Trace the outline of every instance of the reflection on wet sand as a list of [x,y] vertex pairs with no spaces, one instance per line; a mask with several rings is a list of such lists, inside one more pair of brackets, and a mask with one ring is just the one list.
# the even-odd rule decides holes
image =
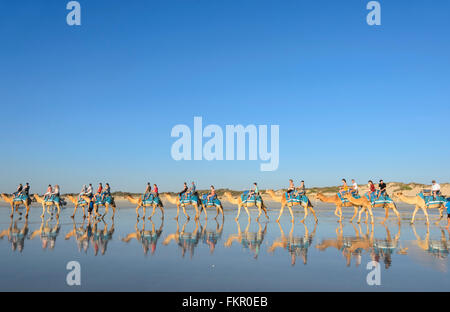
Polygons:
[[316,246],[316,248],[322,251],[330,247],[334,248],[341,252],[346,262],[346,266],[350,266],[352,257],[355,259],[355,265],[358,266],[361,264],[361,257],[364,251],[369,252],[372,260],[379,262],[381,258],[385,262],[385,267],[389,268],[392,262],[391,255],[395,252],[398,254],[407,254],[407,248],[399,247],[399,240],[401,232],[400,224],[398,224],[398,230],[396,236],[392,239],[388,226],[384,225],[386,233],[386,239],[374,239],[374,225],[366,224],[366,230],[364,233],[359,223],[358,228],[353,224],[352,224],[355,234],[354,236],[343,236],[343,226],[341,222],[336,229],[336,239],[326,239]]
[[178,219],[176,222],[177,228],[175,233],[169,234],[163,242],[163,245],[168,245],[172,240],[176,242],[176,244],[181,248],[182,256],[183,258],[188,250],[191,258],[193,257],[195,247],[197,246],[201,237],[201,229],[199,232],[200,224],[199,219],[194,220],[195,224],[195,229],[191,232],[186,232],[186,226],[190,223],[190,219],[187,219],[183,225],[180,232],[179,223]]
[[[114,219],[111,219],[111,228],[105,219],[98,219],[94,220],[88,219],[83,218],[83,222],[77,227],[75,220],[73,220],[72,231],[68,232],[65,237],[65,240],[69,240],[71,237],[75,237],[78,249],[79,252],[84,251],[86,254],[89,249],[89,245],[92,244],[94,251],[94,255],[97,256],[100,249],[103,256],[106,252],[108,243],[112,238],[115,228]],[[103,228],[100,226],[103,225]]]
[[216,246],[218,242],[222,235],[224,223],[224,222],[223,218],[222,221],[221,226],[219,223],[216,218],[214,220],[216,224],[216,226],[215,230],[208,230],[207,227],[207,219],[206,221],[202,231],[202,240],[204,244],[208,245],[210,249],[210,253],[213,254]]
[[238,220],[235,220],[238,229],[238,233],[229,235],[228,239],[224,244],[225,247],[231,247],[234,241],[239,241],[244,249],[250,250],[253,254],[255,260],[258,257],[264,237],[267,231],[267,222],[265,222],[264,230],[259,221],[256,221],[258,225],[258,232],[249,232],[249,228],[251,224],[251,220],[250,219],[243,233],[241,230],[240,224]]
[[[440,259],[444,259],[448,258],[449,250],[449,243],[446,236],[444,229],[440,228],[441,235],[439,240],[434,240],[430,239],[430,233],[429,224],[427,227],[425,239],[421,239],[417,232],[415,227],[413,223],[411,226],[414,234],[417,240],[416,241],[417,246],[427,253],[433,257]],[[449,238],[450,240],[450,231],[448,229]]]
[[160,225],[158,229],[155,228],[155,223],[150,219],[152,225],[151,230],[146,229],[146,222],[144,217],[142,224],[142,228],[140,230],[139,225],[140,221],[141,220],[137,219],[135,227],[135,232],[130,233],[126,237],[121,240],[127,243],[134,239],[141,243],[144,251],[144,254],[148,254],[149,247],[151,247],[151,255],[155,254],[157,243],[162,233],[164,223],[164,219],[161,217]]
[[314,223],[314,229],[310,235],[306,224],[302,222],[306,233],[302,236],[293,236],[295,223],[292,223],[290,233],[289,231],[289,236],[286,236],[284,232],[280,223],[277,223],[281,234],[281,237],[274,241],[268,249],[268,253],[273,253],[276,248],[282,248],[289,252],[291,259],[291,265],[294,266],[295,265],[297,256],[301,255],[304,264],[307,264],[307,256],[309,248],[312,244],[316,231],[317,227],[317,223]]
[[[42,249],[47,250],[47,246],[51,251],[55,248],[56,240],[60,230],[60,220],[58,216],[55,220],[52,216],[46,218],[41,218],[42,221],[39,229],[34,231],[33,232],[30,239],[32,240],[36,237],[39,236],[41,240],[42,245]],[[53,222],[56,220],[56,223]]]
[[0,232],[0,238],[2,239],[7,236],[9,242],[11,243],[11,247],[12,251],[17,251],[22,252],[24,248],[25,239],[27,236],[29,231],[28,224],[28,218],[26,218],[24,223],[20,229],[17,222],[21,220],[21,217],[14,221],[14,215],[10,219],[10,223],[9,228]]

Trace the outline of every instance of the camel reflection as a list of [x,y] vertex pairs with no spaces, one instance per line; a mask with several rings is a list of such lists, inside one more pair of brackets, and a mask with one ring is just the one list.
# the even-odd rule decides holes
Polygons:
[[135,232],[130,233],[126,237],[121,240],[127,243],[134,239],[141,243],[144,251],[144,254],[147,255],[150,248],[152,256],[155,252],[157,243],[162,233],[163,228],[164,220],[165,219],[161,218],[161,223],[158,229],[155,228],[155,223],[150,219],[149,219],[152,225],[151,230],[146,229],[146,222],[144,217],[142,224],[142,229],[139,228],[140,219],[137,219],[135,227]]
[[353,257],[355,260],[355,265],[358,266],[361,264],[362,255],[364,251],[369,253],[372,260],[379,262],[383,259],[386,269],[390,267],[392,263],[392,255],[394,252],[398,254],[406,254],[408,248],[399,247],[399,242],[401,231],[400,223],[398,226],[398,231],[394,238],[391,237],[390,231],[387,225],[384,225],[386,233],[386,239],[378,239],[374,238],[374,224],[366,224],[366,231],[363,232],[360,223],[357,228],[353,223],[352,225],[355,232],[355,236],[344,236],[342,224],[341,222],[336,231],[337,239],[326,239],[315,247],[322,251],[330,247],[336,248],[338,251],[342,253],[348,267],[351,266],[351,261]]
[[398,226],[398,230],[396,235],[392,239],[388,226],[384,225],[386,233],[386,239],[373,239],[373,243],[371,253],[371,257],[373,261],[381,262],[380,261],[381,258],[385,264],[385,268],[388,269],[392,264],[392,256],[394,253],[404,255],[406,255],[408,248],[404,248],[399,246],[399,242],[401,231],[400,223]]
[[[445,231],[440,227],[441,235],[439,240],[434,240],[430,239],[430,234],[429,223],[427,226],[426,232],[425,239],[421,239],[421,237],[417,234],[416,229],[414,224],[411,224],[412,229],[414,234],[416,238],[416,242],[417,246],[430,255],[435,258],[440,259],[444,259],[448,258],[449,250],[449,243],[446,237]],[[449,236],[450,238],[450,231]]]
[[280,223],[277,223],[280,231],[281,237],[274,241],[268,249],[268,253],[273,253],[276,248],[282,248],[289,252],[291,259],[291,265],[294,266],[295,265],[297,256],[301,256],[304,264],[307,264],[307,255],[309,248],[312,244],[316,231],[317,227],[317,223],[314,223],[314,228],[312,233],[310,235],[306,223],[302,223],[305,229],[305,232],[303,236],[294,236],[294,223],[292,223],[290,232],[287,237],[284,232]]
[[176,232],[167,236],[164,241],[162,245],[168,245],[173,239],[176,243],[181,249],[183,259],[187,251],[189,251],[190,257],[192,259],[194,252],[195,247],[197,246],[201,237],[200,223],[198,219],[194,220],[195,224],[195,229],[191,232],[185,232],[186,226],[190,221],[189,219],[185,221],[180,231],[178,218],[176,221],[177,227]]
[[[94,251],[94,255],[97,257],[99,249],[103,256],[106,252],[109,241],[111,240],[115,229],[114,216],[111,220],[112,222],[110,229],[108,224],[103,218],[99,219],[96,219],[92,227],[92,238],[91,240],[93,245]],[[101,224],[103,224],[103,228],[100,227]]]
[[224,222],[223,218],[221,226],[217,220],[218,219],[214,219],[216,223],[216,228],[213,230],[208,230],[207,227],[207,220],[205,221],[205,225],[202,229],[202,239],[203,243],[208,245],[210,249],[210,253],[213,254],[215,249],[215,247],[218,241],[221,237],[223,230]]
[[230,247],[234,241],[239,241],[244,249],[250,250],[253,254],[255,259],[257,259],[261,248],[260,248],[264,239],[265,235],[267,231],[267,221],[265,224],[264,229],[259,221],[256,221],[258,225],[258,232],[248,232],[251,223],[250,219],[243,233],[241,230],[240,224],[238,220],[236,220],[238,230],[238,234],[230,234],[227,240],[224,244],[225,247]]
[[11,243],[11,247],[12,251],[17,251],[22,252],[24,248],[24,243],[29,231],[28,224],[28,218],[26,218],[23,225],[20,229],[17,222],[21,220],[21,217],[14,221],[14,217],[10,217],[10,223],[9,228],[0,232],[0,238],[2,239],[7,236],[9,242]]
[[40,237],[42,245],[42,249],[47,250],[45,249],[53,250],[55,246],[57,237],[59,233],[60,229],[60,220],[58,216],[56,219],[56,223],[53,223],[54,219],[51,215],[47,219],[41,218],[42,221],[39,229],[34,231],[31,235],[31,240],[38,236]]
[[89,243],[91,239],[92,235],[92,226],[90,222],[89,221],[86,225],[86,220],[87,219],[83,218],[83,222],[77,228],[75,220],[73,218],[73,224],[72,231],[66,234],[65,239],[65,240],[69,240],[71,237],[75,237],[78,249],[79,253],[80,252],[84,251],[86,254],[89,248]]

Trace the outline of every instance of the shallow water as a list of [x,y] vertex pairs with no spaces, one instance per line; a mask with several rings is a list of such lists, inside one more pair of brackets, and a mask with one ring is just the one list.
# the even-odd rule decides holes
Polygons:
[[[167,207],[163,223],[158,210],[152,220],[145,220],[145,235],[139,237],[143,229],[143,221],[136,222],[135,208],[127,204],[120,204],[113,222],[109,216],[96,224],[84,222],[80,210],[72,222],[72,206],[62,209],[59,219],[47,214],[42,223],[39,206],[34,203],[28,222],[18,217],[10,218],[8,208],[2,203],[0,209],[0,291],[244,291],[450,291],[448,250],[450,233],[444,228],[433,225],[426,227],[423,216],[419,215],[414,227],[408,223],[412,212],[410,206],[400,206],[402,221],[400,228],[392,213],[385,227],[379,223],[384,217],[383,211],[375,211],[376,222],[375,227],[348,223],[352,212],[345,209],[343,225],[336,222],[332,205],[316,204],[319,221],[317,227],[309,216],[304,226],[299,220],[303,217],[303,212],[297,211],[295,225],[291,224],[287,210],[278,225],[275,221],[279,211],[276,207],[269,210],[270,222],[262,216],[260,223],[255,220],[258,211],[251,210],[253,219],[249,224],[244,210],[238,223],[234,219],[237,210],[229,206],[225,207],[225,222],[220,216],[217,223],[213,218],[216,213],[211,210],[206,224],[203,214],[198,223],[181,215],[178,224],[173,218],[176,213],[175,207]],[[81,286],[67,286],[67,262],[77,260],[81,267]],[[369,286],[366,281],[369,271],[366,267],[371,260],[378,260],[381,268],[381,286]],[[437,211],[433,211],[432,218],[437,219]],[[191,208],[187,210],[191,216],[195,213]]]

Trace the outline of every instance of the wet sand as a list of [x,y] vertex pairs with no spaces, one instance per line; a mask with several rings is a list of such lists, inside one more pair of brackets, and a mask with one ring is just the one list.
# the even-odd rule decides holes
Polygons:
[[[303,217],[303,212],[297,209],[295,213],[296,221],[293,228],[286,210],[279,224],[275,222],[279,212],[276,204],[269,204],[269,222],[263,217],[256,223],[257,210],[251,208],[252,220],[249,224],[244,210],[239,221],[235,223],[236,208],[225,204],[225,222],[219,217],[217,222],[213,219],[215,211],[209,210],[209,219],[206,224],[203,214],[198,224],[181,215],[178,223],[179,231],[177,235],[176,209],[172,206],[166,207],[166,215],[163,224],[158,210],[152,221],[146,220],[144,234],[142,220],[136,224],[135,207],[124,201],[118,201],[118,209],[114,223],[109,216],[95,226],[84,225],[80,209],[73,223],[71,217],[72,205],[62,210],[58,223],[56,217],[47,215],[43,223],[40,217],[41,208],[34,203],[27,223],[16,216],[11,222],[8,206],[0,202],[0,277],[0,291],[253,291],[450,291],[448,251],[449,232],[444,228],[446,221],[441,221],[441,227],[430,224],[428,237],[423,215],[418,213],[415,227],[409,224],[413,206],[399,205],[402,221],[399,228],[395,215],[391,214],[386,226],[378,224],[384,218],[384,210],[375,210],[376,223],[374,227],[349,223],[351,209],[344,209],[345,219],[341,226],[335,219],[333,206],[320,203],[315,204],[320,223],[316,226],[310,216],[304,225],[298,221]],[[81,264],[81,286],[66,285],[67,263],[74,260]],[[379,261],[381,269],[381,286],[369,286],[365,280],[369,271],[366,267],[371,260]],[[430,213],[434,221],[437,217],[437,210]],[[25,229],[24,235],[12,233]],[[194,215],[193,209],[187,209],[190,216]]]

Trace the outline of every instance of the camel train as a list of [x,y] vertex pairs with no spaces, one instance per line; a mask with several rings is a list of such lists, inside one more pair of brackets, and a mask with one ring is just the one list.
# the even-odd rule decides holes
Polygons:
[[[426,220],[426,225],[430,223],[429,209],[439,210],[439,217],[435,224],[439,224],[444,216],[444,210],[450,211],[450,199],[433,190],[424,190],[414,196],[407,196],[398,191],[394,192],[392,198],[387,195],[386,190],[381,189],[361,195],[350,187],[346,186],[345,179],[344,184],[334,195],[326,195],[319,192],[315,194],[310,195],[311,199],[335,205],[335,214],[339,222],[343,221],[343,208],[351,208],[353,213],[350,223],[357,217],[357,223],[361,222],[362,213],[366,213],[365,223],[374,223],[373,208],[384,208],[384,218],[380,224],[384,224],[392,210],[400,224],[400,214],[393,199],[414,206],[410,224],[414,223],[418,211],[422,210]],[[112,207],[112,218],[114,218],[116,210],[115,200],[110,191],[109,184],[103,191],[101,184],[97,193],[93,194],[91,190],[84,189],[78,196],[69,195],[59,196],[59,186],[56,185],[58,191],[56,195],[47,193],[41,196],[37,194],[29,195],[29,184],[24,188],[20,185],[17,192],[10,194],[1,193],[1,198],[11,206],[11,217],[16,213],[22,215],[20,208],[24,207],[26,212],[24,217],[28,217],[32,203],[36,202],[42,205],[42,218],[46,212],[53,215],[50,209],[56,208],[56,216],[58,217],[67,200],[75,206],[71,218],[75,217],[78,207],[82,207],[83,217],[94,215],[95,218],[104,218]],[[222,203],[212,185],[210,193],[200,194],[195,189],[188,189],[185,183],[185,189],[177,195],[163,194],[161,199],[156,187],[153,191],[149,189],[142,195],[137,197],[129,195],[125,196],[126,200],[136,205],[136,215],[138,220],[141,216],[139,211],[142,207],[144,220],[147,208],[151,208],[152,212],[148,219],[152,218],[156,212],[156,207],[161,211],[161,219],[164,219],[164,208],[163,199],[171,204],[176,205],[177,211],[174,219],[178,220],[181,208],[188,221],[191,217],[186,211],[191,205],[195,211],[194,219],[198,220],[202,213],[208,218],[207,210],[212,208],[216,210],[215,220],[221,213],[224,219],[224,211]],[[304,222],[310,213],[314,218],[314,222],[318,222],[316,211],[303,186],[303,190],[297,189],[279,192],[269,189],[264,192],[270,200],[280,204],[279,216],[275,221],[279,222],[285,208],[288,208],[292,224],[295,220],[294,215],[294,208],[302,208],[303,217],[299,222]],[[246,211],[249,221],[251,218],[249,208],[254,207],[258,210],[257,220],[258,222],[263,212],[267,220],[269,219],[268,210],[262,195],[257,189],[245,191],[235,198],[229,190],[223,193],[223,200],[237,206],[237,213],[235,220],[239,219],[242,207]],[[98,213],[101,207],[105,208],[104,214]]]

